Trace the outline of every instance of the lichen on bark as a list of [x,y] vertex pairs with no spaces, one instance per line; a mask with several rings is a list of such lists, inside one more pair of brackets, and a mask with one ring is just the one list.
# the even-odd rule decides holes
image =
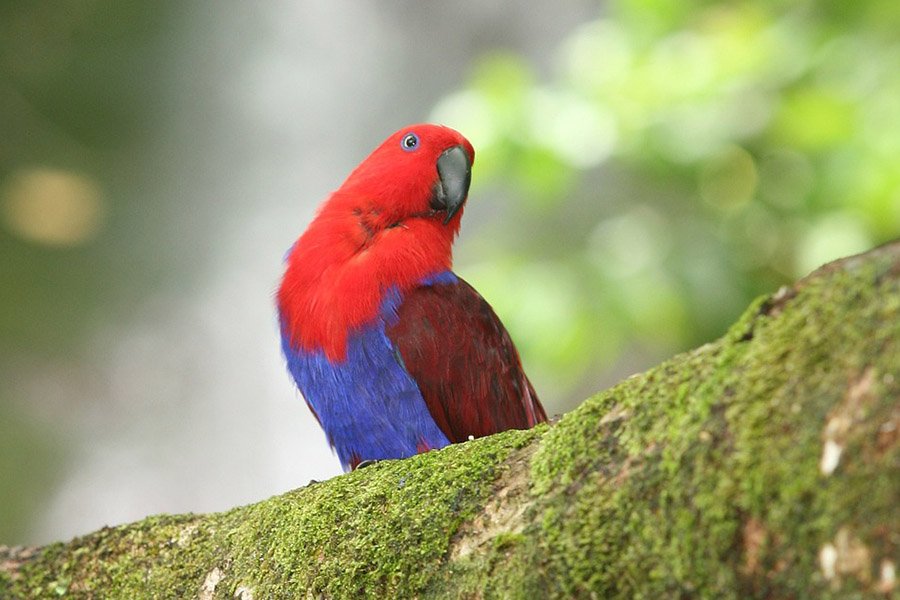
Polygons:
[[248,506],[213,515],[158,516],[31,551],[0,551],[0,597],[198,597],[202,598],[433,597],[561,598],[580,597],[878,597],[897,592],[896,573],[900,543],[900,401],[900,242],[831,264],[770,297],[758,299],[720,340],[674,358],[589,399],[557,423],[526,432],[508,432],[400,461],[389,461]]

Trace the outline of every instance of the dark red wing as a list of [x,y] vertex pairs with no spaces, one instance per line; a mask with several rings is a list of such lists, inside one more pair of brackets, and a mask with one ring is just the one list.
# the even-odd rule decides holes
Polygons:
[[454,283],[438,283],[414,289],[407,294],[398,309],[399,320],[387,328],[387,334],[402,358],[405,368],[416,382],[435,421],[451,442],[465,441],[470,436],[480,437],[509,429],[525,429],[547,420],[546,414],[522,368],[518,353],[506,330],[488,303],[466,282],[458,278]]

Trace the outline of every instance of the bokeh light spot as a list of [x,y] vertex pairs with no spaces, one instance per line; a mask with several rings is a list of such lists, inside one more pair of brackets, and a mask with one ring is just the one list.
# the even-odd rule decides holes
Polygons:
[[451,95],[440,101],[432,112],[431,121],[449,126],[462,132],[478,150],[479,155],[496,143],[500,135],[497,121],[489,101],[480,91],[472,90],[465,90]]
[[600,222],[591,234],[588,244],[589,255],[606,273],[615,278],[629,277],[651,268],[658,268],[670,250],[671,242],[669,227],[661,215],[651,207],[642,205],[624,214]]
[[722,209],[731,209],[741,207],[751,200],[756,190],[758,181],[757,169],[753,157],[745,150],[736,146],[732,146],[705,164],[700,173],[700,192],[703,199],[712,206]]
[[615,121],[611,114],[598,104],[590,102],[575,94],[554,90],[537,88],[529,97],[529,130],[537,144],[548,148],[573,167],[585,169],[599,165],[609,157],[617,141],[617,131]]
[[104,210],[99,184],[86,176],[68,171],[45,168],[34,168],[15,172],[0,192],[0,208],[5,226],[13,233],[32,242],[53,246],[69,246],[87,242],[99,232],[104,220]]

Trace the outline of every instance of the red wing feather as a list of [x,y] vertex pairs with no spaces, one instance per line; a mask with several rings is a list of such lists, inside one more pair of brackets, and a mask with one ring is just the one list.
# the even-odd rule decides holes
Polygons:
[[466,282],[458,278],[455,283],[441,283],[415,288],[406,294],[398,310],[399,320],[387,328],[387,334],[402,358],[405,368],[417,383],[432,417],[451,442],[465,441],[470,436],[479,437],[510,429],[525,429],[547,420],[546,414],[522,368],[518,353],[506,330],[488,303]]

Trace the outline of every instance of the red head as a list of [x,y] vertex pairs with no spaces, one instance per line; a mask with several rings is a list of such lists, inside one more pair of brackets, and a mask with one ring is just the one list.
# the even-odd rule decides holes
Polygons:
[[451,268],[451,244],[459,229],[463,206],[467,196],[474,151],[470,143],[456,131],[443,126],[420,124],[403,128],[392,135],[369,155],[320,208],[316,217],[296,243],[289,256],[287,269],[278,293],[278,303],[283,325],[295,347],[310,350],[323,349],[331,360],[341,360],[345,355],[348,333],[376,318],[385,291],[396,286],[402,293],[426,276]]

